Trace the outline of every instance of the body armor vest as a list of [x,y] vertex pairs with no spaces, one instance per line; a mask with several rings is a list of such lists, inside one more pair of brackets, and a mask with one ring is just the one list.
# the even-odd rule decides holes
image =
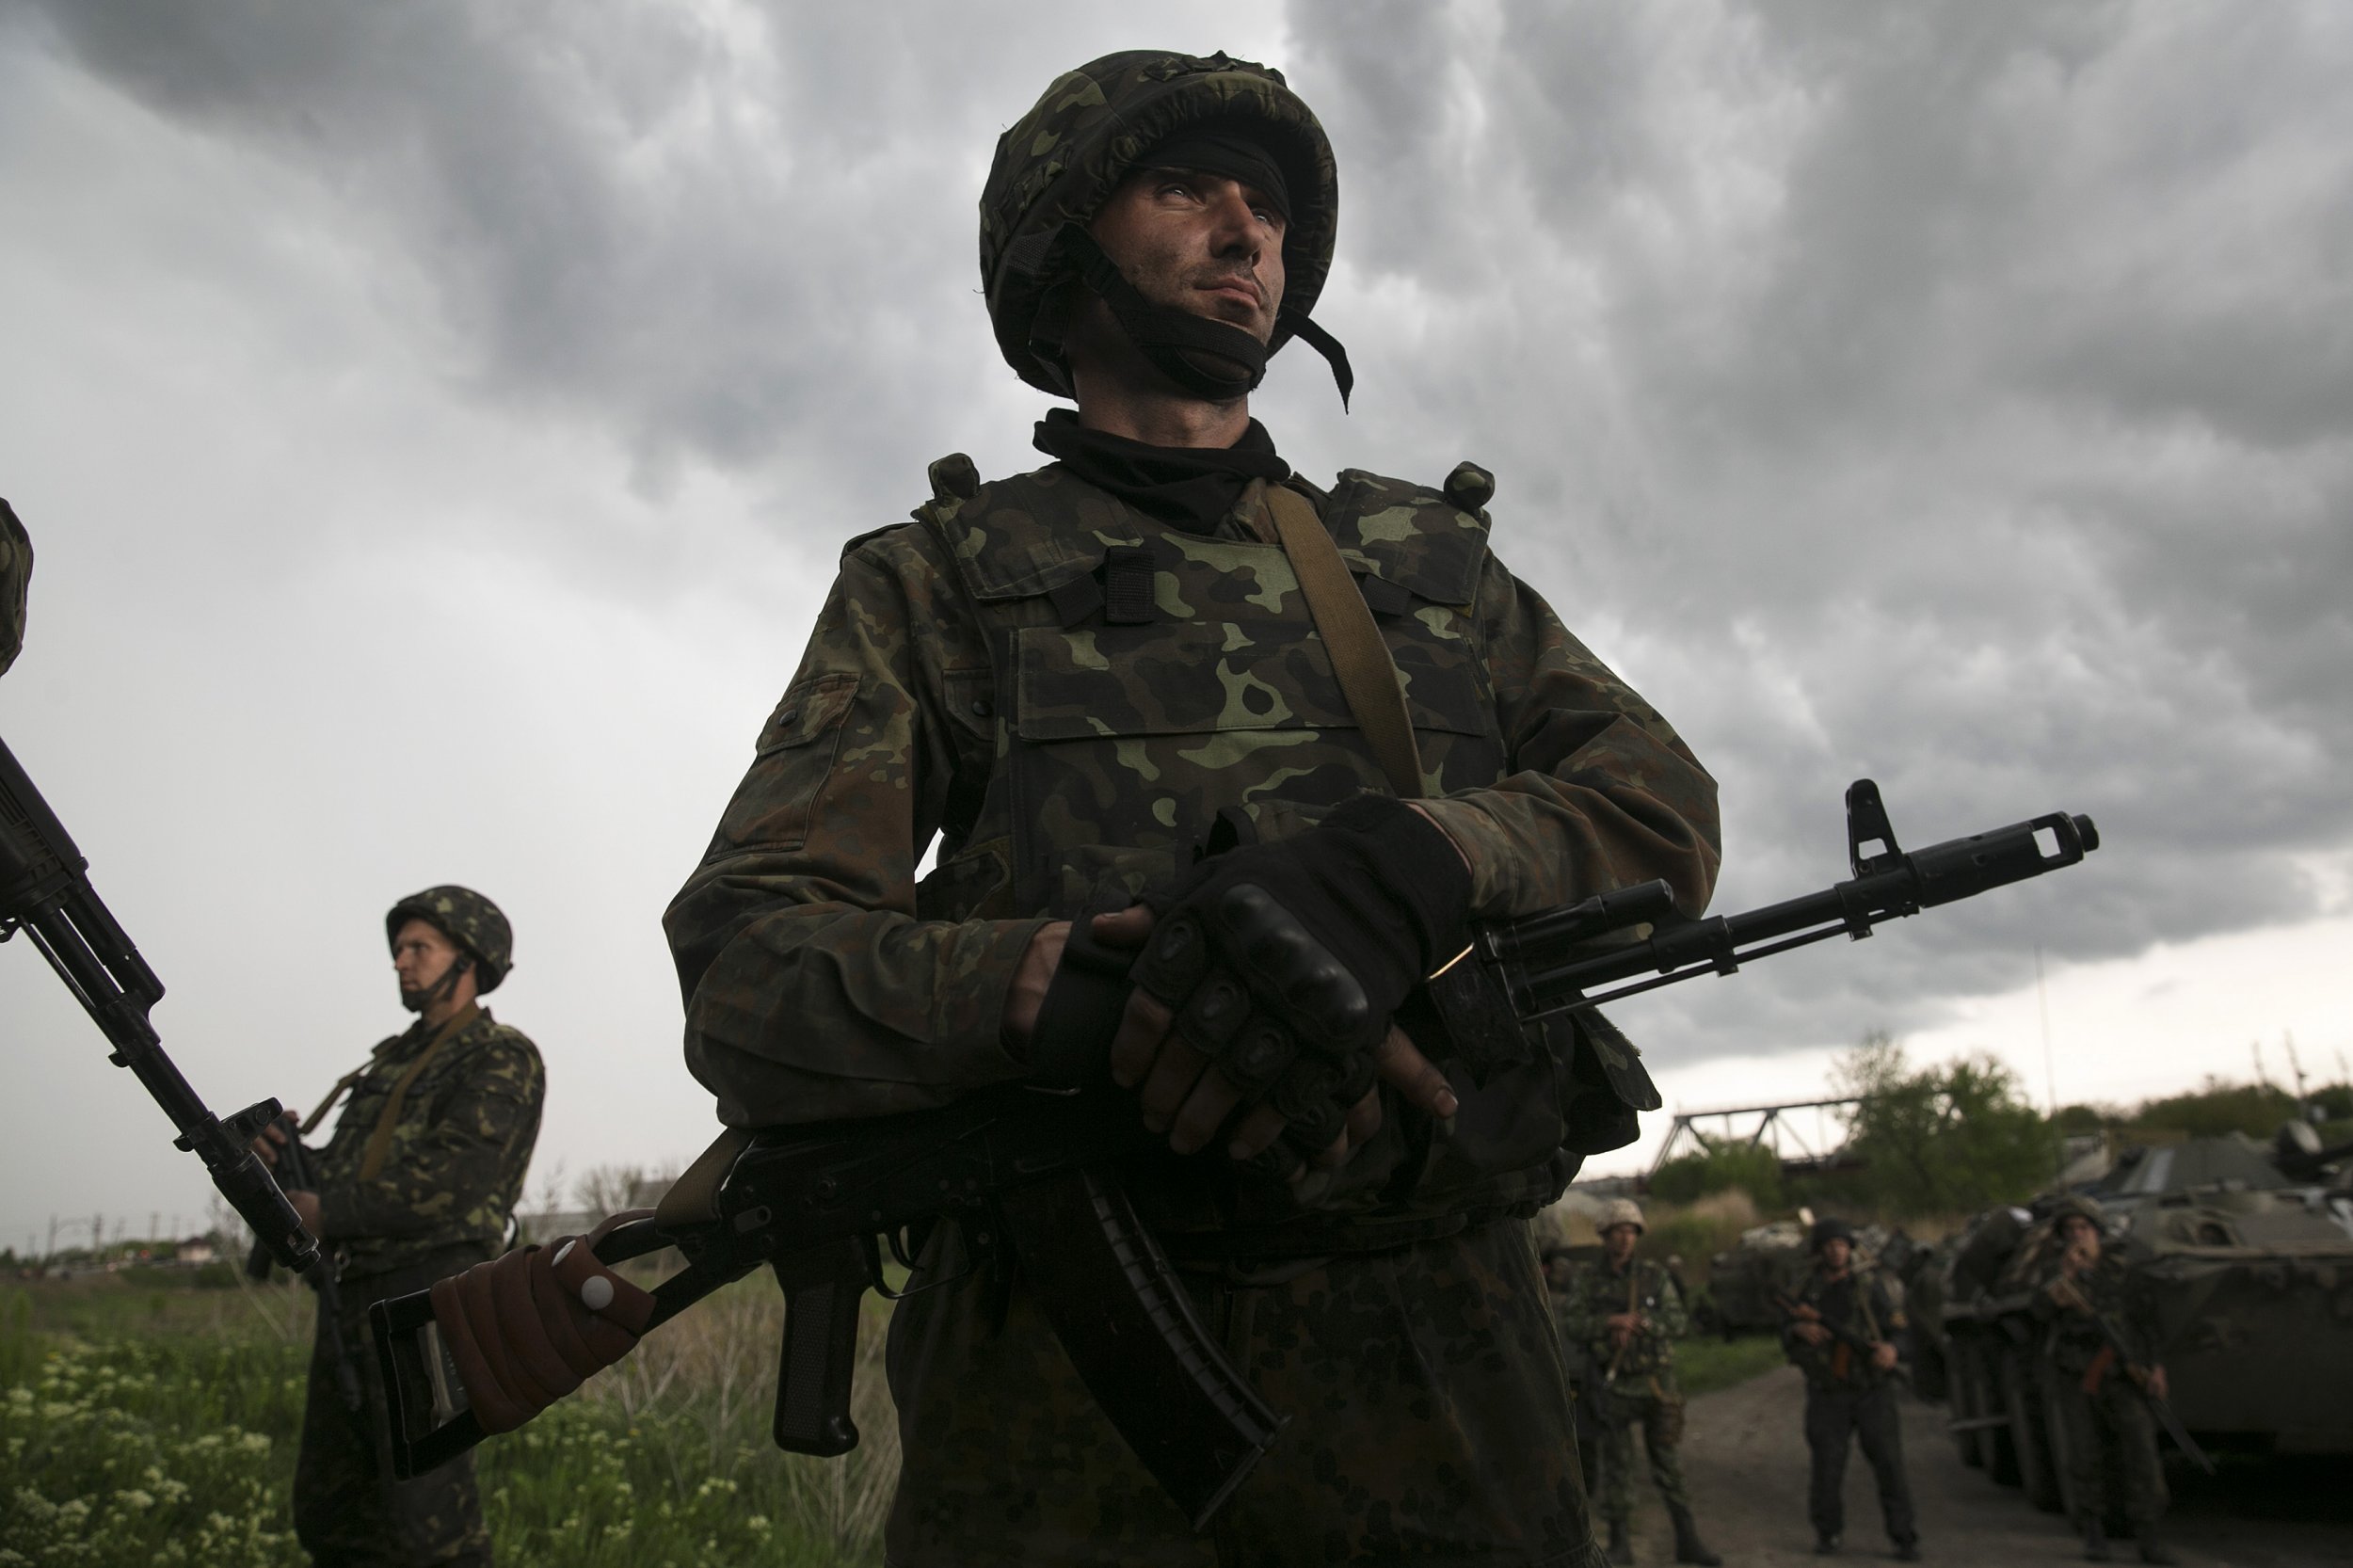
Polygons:
[[[1195,534],[1160,523],[1071,474],[1052,468],[980,486],[967,458],[933,464],[935,499],[915,514],[945,548],[991,653],[990,696],[995,749],[952,786],[937,866],[917,891],[921,920],[1060,918],[1122,905],[1188,865],[1218,831],[1285,838],[1358,793],[1389,789],[1351,712],[1286,554],[1274,544]],[[1349,1162],[1312,1211],[1302,1211],[1286,1186],[1208,1158],[1152,1157],[1129,1188],[1172,1254],[1286,1256],[1401,1244],[1551,1202],[1574,1172],[1572,1101],[1590,1094],[1572,1025],[1560,1020],[1529,1028],[1529,1048],[1508,1063],[1453,1062],[1415,1031],[1463,1100],[1450,1131],[1388,1099],[1382,1131]],[[1495,784],[1508,768],[1473,607],[1487,560],[1487,520],[1427,488],[1349,470],[1328,496],[1308,493],[1362,590],[1400,672],[1430,796]]]

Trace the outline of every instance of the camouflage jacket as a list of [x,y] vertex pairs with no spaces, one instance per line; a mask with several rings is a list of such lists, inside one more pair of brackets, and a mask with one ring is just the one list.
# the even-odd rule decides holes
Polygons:
[[545,1084],[540,1054],[527,1037],[475,1007],[407,1089],[379,1170],[363,1180],[364,1153],[403,1073],[425,1050],[435,1032],[422,1022],[379,1045],[355,1082],[329,1142],[317,1158],[323,1225],[349,1277],[403,1267],[429,1254],[466,1247],[488,1258],[502,1249],[508,1220],[519,1202],[540,1122]]
[[[1801,1304],[1814,1308],[1827,1325],[1847,1330],[1868,1341],[1892,1343],[1904,1323],[1903,1315],[1875,1269],[1852,1268],[1838,1280],[1830,1280],[1818,1266],[1808,1272],[1795,1298]],[[1871,1365],[1870,1356],[1851,1343],[1835,1338],[1818,1346],[1809,1344],[1795,1332],[1800,1319],[1792,1313],[1783,1328],[1784,1346],[1790,1359],[1802,1369],[1811,1390],[1854,1393],[1877,1386],[1885,1377]]]
[[[1566,1289],[1555,1295],[1553,1305],[1565,1357],[1584,1363],[1584,1384],[1589,1391],[1606,1384],[1624,1392],[1673,1392],[1673,1344],[1689,1331],[1689,1320],[1681,1290],[1661,1262],[1636,1257],[1625,1270],[1613,1270],[1606,1258],[1577,1268]],[[1639,1313],[1645,1321],[1620,1351],[1612,1342],[1608,1319],[1630,1311]]]
[[0,673],[6,673],[22,648],[27,611],[27,595],[33,557],[29,536],[7,502],[0,499]]
[[[2158,1361],[2159,1334],[2152,1294],[2114,1249],[2105,1249],[2096,1264],[2073,1283],[2088,1304],[2118,1330],[2133,1364],[2145,1369]],[[2060,1271],[2054,1264],[2033,1300],[2033,1312],[2046,1323],[2045,1352],[2054,1367],[2062,1373],[2078,1377],[2089,1369],[2108,1342],[2095,1318],[2050,1293]]]
[[[982,487],[963,459],[943,459],[918,520],[854,542],[808,647],[704,859],[665,917],[687,1000],[687,1059],[731,1125],[824,1120],[931,1107],[1024,1071],[1000,1041],[1007,984],[1034,931],[1100,891],[1128,892],[1177,867],[1221,807],[1245,811],[1261,836],[1279,839],[1361,790],[1386,788],[1338,694],[1288,563],[1241,512],[1209,534],[1167,528],[1058,468]],[[990,1268],[904,1300],[893,1312],[889,1362],[905,1457],[888,1540],[892,1562],[1289,1562],[1313,1554],[1505,1564],[1592,1561],[1558,1342],[1525,1224],[1506,1218],[1392,1250],[1333,1257],[1249,1288],[1192,1275],[1203,1318],[1268,1400],[1295,1419],[1209,1537],[1196,1537],[1094,1406],[1016,1271]],[[1350,472],[1329,497],[1308,491],[1362,583],[1401,670],[1437,817],[1472,863],[1477,912],[1503,916],[1664,875],[1695,911],[1711,891],[1719,855],[1714,785],[1662,720],[1564,631],[1548,607],[1487,554],[1481,501]],[[936,832],[938,866],[919,887],[915,865]],[[1561,1133],[1538,1117],[1539,1161]],[[1348,1172],[1383,1168],[1370,1146]]]

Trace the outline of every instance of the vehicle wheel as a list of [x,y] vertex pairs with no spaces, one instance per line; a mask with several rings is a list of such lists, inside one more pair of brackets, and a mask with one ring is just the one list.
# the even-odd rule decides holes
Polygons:
[[2063,1503],[2045,1433],[2042,1407],[2032,1364],[2024,1351],[2011,1347],[2002,1357],[2002,1377],[2020,1482],[2029,1501],[2041,1512],[2058,1512]]
[[[1975,1374],[1976,1350],[1958,1336],[1947,1340],[1946,1377],[1950,1419],[1956,1423],[1976,1420],[1985,1412]],[[1985,1462],[1980,1431],[1956,1431],[1952,1434],[1961,1462],[1968,1467],[1982,1467]]]

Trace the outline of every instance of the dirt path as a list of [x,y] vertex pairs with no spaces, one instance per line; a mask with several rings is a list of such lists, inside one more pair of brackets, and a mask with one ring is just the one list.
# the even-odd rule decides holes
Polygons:
[[[1683,1459],[1704,1535],[1732,1568],[1821,1568],[1806,1516],[1807,1457],[1801,1431],[1803,1387],[1794,1368],[1786,1368],[1693,1400]],[[2169,1533],[2187,1568],[2342,1568],[2353,1564],[2353,1487],[2343,1461],[2235,1465],[2218,1480],[2178,1480]],[[1961,1464],[1944,1430],[1942,1409],[1904,1400],[1904,1441],[1926,1560],[1937,1568],[2052,1568],[2080,1562],[2079,1546],[2063,1519],[2034,1510],[2015,1488],[2001,1487]],[[1838,1561],[1887,1561],[1870,1471],[1857,1452],[1850,1461],[1847,1482],[1847,1549]],[[1652,1493],[1644,1497],[1635,1524],[1638,1561],[1645,1568],[1672,1562],[1673,1541]],[[2127,1542],[2117,1555],[2123,1564],[2136,1560]]]

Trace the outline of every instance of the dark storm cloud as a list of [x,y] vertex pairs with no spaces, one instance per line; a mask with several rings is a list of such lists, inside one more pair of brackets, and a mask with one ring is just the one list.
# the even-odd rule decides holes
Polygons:
[[2319,895],[2300,862],[2344,852],[2352,824],[2353,709],[2341,686],[2353,648],[2353,119],[2342,97],[2353,24],[2329,8],[1965,5],[1931,7],[1504,5],[1490,10],[1300,5],[1293,77],[1318,103],[1341,150],[1364,287],[1414,292],[1429,312],[1415,372],[1442,406],[1477,394],[1488,416],[1475,437],[1503,472],[1504,549],[1603,614],[1596,635],[1688,733],[1726,784],[1732,902],[1773,897],[1837,871],[1837,783],[1872,770],[1913,841],[2063,805],[2100,817],[2108,849],[2055,888],[1950,911],[1844,978],[1828,968],[1676,1001],[1688,1017],[1817,1039],[1888,1014],[1925,1022],[1939,997],[2018,985],[2032,938],[2079,958],[2309,914]]
[[[2308,914],[2321,896],[2300,868],[2351,840],[2353,502],[2353,16],[2329,6],[1494,4],[1298,0],[1283,67],[1330,126],[1344,172],[1341,265],[1323,309],[1365,373],[1355,415],[1343,423],[1286,362],[1269,386],[1287,449],[1434,478],[1466,454],[1498,471],[1498,547],[1680,725],[1726,787],[1729,904],[1760,902],[1838,874],[1838,788],[1873,772],[1915,842],[2064,806],[2098,815],[2109,845],[2088,871],[1932,917],[1858,961],[1659,1004],[1684,1029],[1795,1043],[1930,1019],[1943,999],[2019,985],[2032,942],[2080,959]],[[55,40],[83,68],[171,121],[309,171],[435,299],[453,373],[478,397],[593,423],[632,452],[648,492],[689,457],[793,494],[791,525],[836,538],[904,513],[921,460],[988,427],[1017,456],[1026,405],[995,360],[974,293],[971,205],[991,143],[1056,69],[1132,40],[1089,13],[916,8],[377,5],[40,1]]]

